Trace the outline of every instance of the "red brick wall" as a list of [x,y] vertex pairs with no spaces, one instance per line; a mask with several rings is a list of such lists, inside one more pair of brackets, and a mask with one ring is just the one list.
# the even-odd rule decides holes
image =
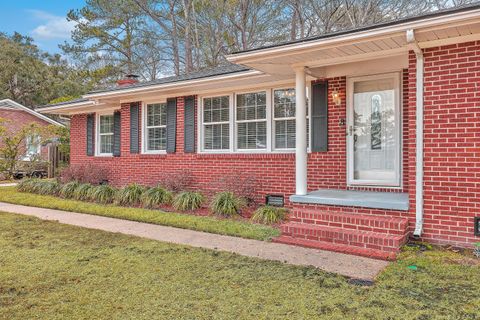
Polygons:
[[[424,239],[434,242],[464,245],[480,240],[473,236],[473,218],[480,210],[480,148],[479,144],[480,130],[480,115],[477,88],[480,72],[479,43],[469,43],[442,48],[428,49],[425,54],[425,220]],[[112,183],[119,185],[135,182],[152,185],[157,183],[163,172],[178,172],[184,169],[190,170],[196,187],[205,191],[218,190],[218,181],[227,174],[236,173],[257,178],[259,198],[267,194],[283,194],[287,198],[295,191],[295,157],[293,153],[277,154],[184,154],[183,149],[183,98],[177,98],[177,150],[175,154],[161,155],[129,154],[129,105],[122,105],[122,153],[120,158],[87,157],[85,137],[86,131],[86,115],[73,116],[71,124],[72,146],[71,163],[84,163],[88,161],[104,165],[111,171]],[[329,79],[329,99],[333,90],[339,91],[343,103],[337,107],[329,100],[328,124],[329,140],[328,152],[308,154],[308,189],[335,188],[346,189],[346,126],[340,124],[340,119],[346,119],[346,77]],[[403,71],[402,145],[403,153],[402,188],[381,190],[396,192],[400,191],[410,193],[410,208],[409,212],[341,207],[318,207],[323,210],[409,217],[411,230],[415,222],[415,77],[415,56],[411,52],[408,70]]]
[[[31,114],[25,111],[16,109],[0,109],[0,119],[4,119],[9,120],[5,124],[8,132],[14,134],[20,130],[24,126],[31,123],[35,123],[41,126],[46,126],[50,125],[50,123]],[[47,159],[47,151],[45,147],[42,147],[41,153],[42,159]]]
[[425,50],[425,134],[424,139],[425,157],[425,219],[424,238],[434,242],[461,244],[480,242],[480,237],[474,237],[473,226],[474,216],[480,216],[480,47],[480,42],[471,42]]

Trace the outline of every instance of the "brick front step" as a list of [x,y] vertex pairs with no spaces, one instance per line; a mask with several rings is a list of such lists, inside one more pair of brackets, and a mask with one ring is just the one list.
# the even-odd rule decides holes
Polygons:
[[408,219],[400,217],[392,217],[373,215],[351,214],[347,213],[325,212],[316,210],[302,209],[294,209],[289,217],[289,221],[293,223],[299,223],[340,228],[388,234],[403,235],[407,232],[408,224]]
[[273,242],[294,245],[322,250],[331,251],[361,256],[368,257],[376,259],[392,261],[396,259],[396,252],[391,252],[373,249],[356,247],[348,245],[338,244],[333,243],[329,242],[308,240],[295,238],[288,236],[281,236],[274,239],[273,238]]
[[343,228],[289,222],[281,226],[282,235],[289,236],[300,239],[335,243],[357,247],[395,252],[399,250],[400,246],[406,241],[406,233],[399,235],[388,234],[368,231],[355,230]]

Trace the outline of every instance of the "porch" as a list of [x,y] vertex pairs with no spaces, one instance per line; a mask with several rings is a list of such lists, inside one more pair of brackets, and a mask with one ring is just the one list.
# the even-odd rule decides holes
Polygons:
[[290,201],[293,203],[299,203],[319,205],[346,206],[351,206],[380,209],[408,211],[409,207],[409,200],[408,193],[394,192],[381,192],[345,190],[325,189],[308,192],[306,195],[294,195],[290,196]]

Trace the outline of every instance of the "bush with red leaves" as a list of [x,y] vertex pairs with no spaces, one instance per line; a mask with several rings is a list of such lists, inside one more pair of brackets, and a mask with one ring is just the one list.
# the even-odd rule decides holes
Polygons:
[[88,183],[94,185],[98,185],[108,181],[108,170],[101,166],[92,164],[77,164],[71,165],[67,167],[60,172],[59,178],[62,183],[67,183],[71,181],[77,181],[81,183]]
[[174,192],[187,191],[191,190],[192,182],[193,182],[192,175],[191,171],[187,170],[183,170],[175,172],[164,172],[161,176],[159,180],[159,185],[169,190]]

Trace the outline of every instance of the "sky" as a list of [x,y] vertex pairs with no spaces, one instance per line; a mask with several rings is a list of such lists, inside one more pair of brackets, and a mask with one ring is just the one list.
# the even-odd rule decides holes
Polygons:
[[61,50],[57,46],[70,38],[70,33],[74,27],[74,23],[66,21],[66,15],[70,9],[79,9],[83,7],[85,0],[0,0],[0,31],[11,35],[15,31],[33,38],[36,44],[43,50],[52,53],[61,53]]

